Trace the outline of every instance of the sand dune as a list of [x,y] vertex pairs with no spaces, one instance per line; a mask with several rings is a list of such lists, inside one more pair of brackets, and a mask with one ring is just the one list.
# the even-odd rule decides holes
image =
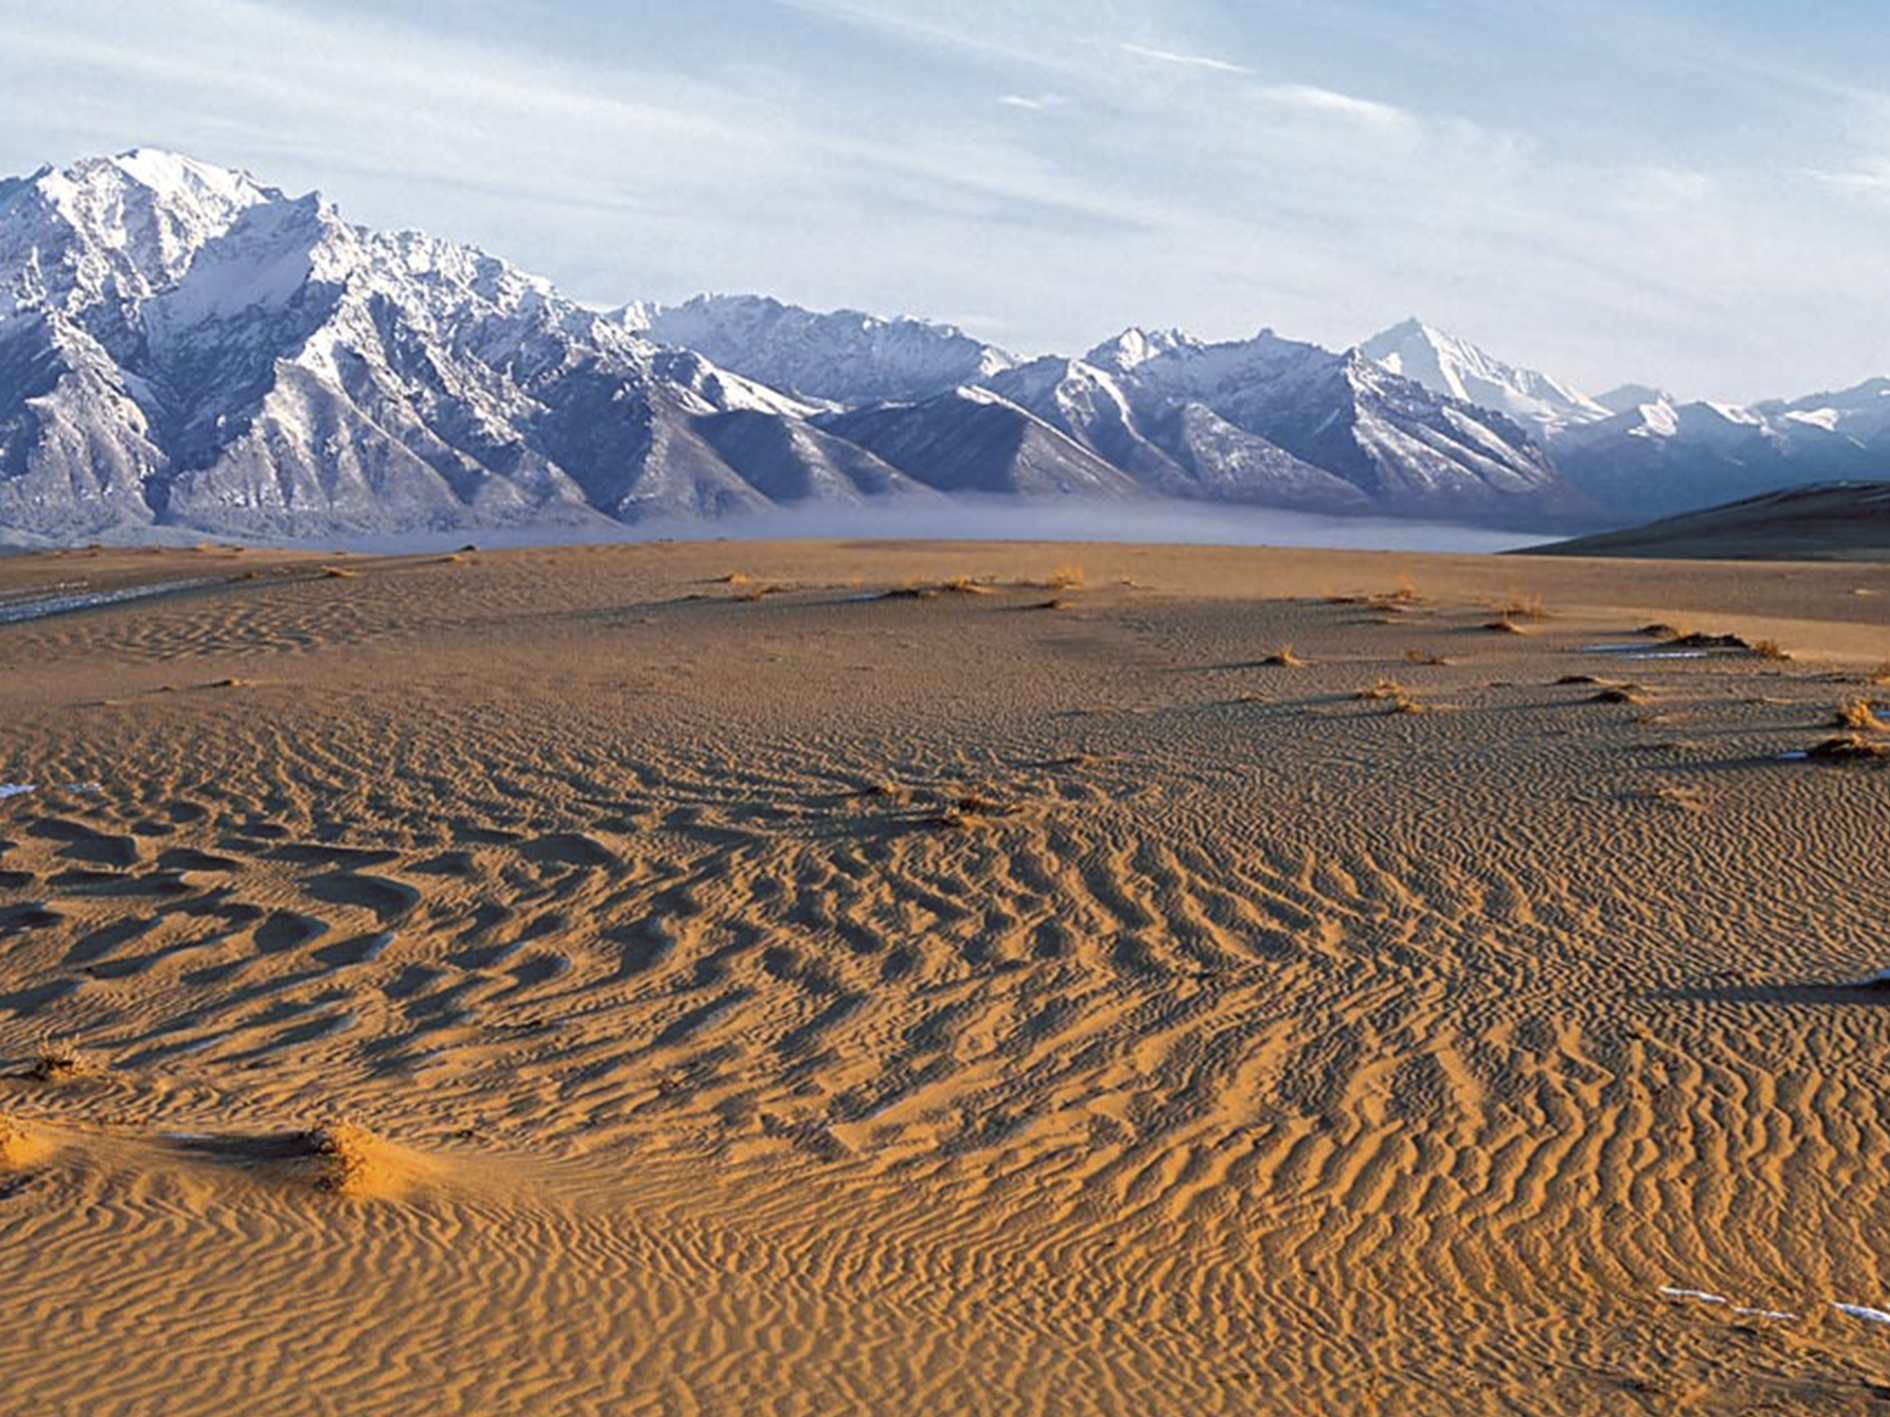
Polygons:
[[[296,1413],[1366,1413],[1873,1412],[1890,1406],[1886,1329],[1839,1307],[1886,1309],[1889,995],[1855,984],[1888,964],[1890,767],[1804,759],[1848,698],[1890,709],[1885,567],[1779,567],[1098,546],[708,543],[365,560],[218,552],[11,557],[0,563],[0,594],[72,579],[165,583],[218,556],[220,581],[174,594],[0,628],[0,785],[0,881],[0,1113],[33,1142],[0,1172],[0,1361],[13,1411]],[[1675,646],[1690,630],[1775,641],[1788,656]],[[34,1066],[74,1049],[89,1067]]]
[[1797,486],[1624,529],[1594,534],[1536,549],[1537,554],[1700,559],[1890,561],[1890,482],[1842,482]]

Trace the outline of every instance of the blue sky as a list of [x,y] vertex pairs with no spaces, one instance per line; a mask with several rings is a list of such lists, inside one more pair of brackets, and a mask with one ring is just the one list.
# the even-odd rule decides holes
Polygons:
[[1411,313],[1595,390],[1633,378],[1691,395],[1749,399],[1849,384],[1890,367],[1890,32],[1880,0],[1661,0],[709,0],[609,4],[596,0],[321,0],[11,0],[0,14],[0,173],[148,143],[241,167],[294,192],[319,187],[359,222],[421,228],[485,246],[597,303],[755,289],[805,303],[946,318],[1018,351],[1081,350],[1128,324],[1177,325],[1216,339],[1264,327],[1341,347]]

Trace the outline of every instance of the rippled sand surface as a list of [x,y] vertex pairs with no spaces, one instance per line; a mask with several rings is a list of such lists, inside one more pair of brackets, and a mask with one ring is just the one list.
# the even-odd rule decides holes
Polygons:
[[[0,902],[0,1411],[38,1414],[1678,1413],[1890,1411],[1890,1205],[1890,991],[1850,986],[1890,963],[1890,765],[1804,761],[1845,697],[1890,698],[1868,675],[1890,652],[1890,569],[1107,546],[705,543],[364,559],[211,551],[17,556],[0,561],[0,598],[208,579],[209,584],[1,628]],[[1649,623],[1778,642],[1791,657],[1638,658]]]

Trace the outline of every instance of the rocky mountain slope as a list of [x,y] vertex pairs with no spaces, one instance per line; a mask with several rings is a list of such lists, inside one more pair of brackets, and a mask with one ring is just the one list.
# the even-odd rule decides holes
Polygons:
[[679,305],[592,309],[488,253],[414,232],[364,230],[315,193],[295,198],[246,176],[166,152],[140,150],[0,182],[0,534],[17,540],[136,536],[160,525],[248,537],[318,537],[486,526],[596,527],[826,505],[927,508],[966,494],[1040,501],[1153,498],[1487,521],[1521,526],[1590,525],[1818,476],[1859,475],[1890,455],[1890,382],[1747,411],[1674,404],[1649,390],[1598,401],[1412,321],[1343,353],[1271,334],[1211,345],[1179,333],[1131,329],[1082,356],[1023,360],[950,326],[843,311],[817,313],[756,296],[702,296]]
[[1384,332],[1361,345],[1361,352],[1437,392],[1508,412],[1535,431],[1559,472],[1592,500],[1619,518],[1659,516],[1816,481],[1890,476],[1890,379],[1873,379],[1850,389],[1745,407],[1721,402],[1684,401],[1648,385],[1625,385],[1593,398],[1549,375],[1511,365],[1464,340],[1411,320]]

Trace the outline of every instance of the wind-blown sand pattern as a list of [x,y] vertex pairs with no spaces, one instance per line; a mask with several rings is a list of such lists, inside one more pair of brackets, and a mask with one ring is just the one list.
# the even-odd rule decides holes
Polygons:
[[[658,544],[365,560],[222,552],[8,557],[0,588],[212,579],[213,585],[0,628],[0,782],[33,786],[0,802],[0,1111],[0,1410],[25,1413],[1674,1413],[1890,1411],[1890,1329],[1855,1312],[1890,1308],[1890,989],[1856,986],[1890,963],[1890,766],[1806,759],[1846,698],[1890,704],[1868,673],[1889,651],[1890,569],[1129,547]],[[1651,623],[1780,643],[1791,655],[1641,659]]]

